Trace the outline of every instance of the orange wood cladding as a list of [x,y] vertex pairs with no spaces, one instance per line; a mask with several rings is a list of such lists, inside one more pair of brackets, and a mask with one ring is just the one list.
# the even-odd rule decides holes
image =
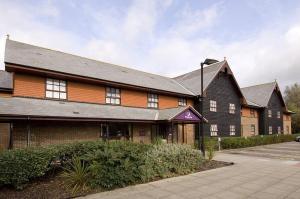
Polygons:
[[[67,81],[67,100],[71,101],[93,103],[105,104],[105,86],[71,81]],[[27,74],[15,73],[14,78],[14,91],[13,96],[18,96],[38,98],[45,98],[45,77],[36,76]],[[121,89],[121,105],[126,106],[147,108],[148,92],[128,89]],[[159,94],[159,109],[162,109],[178,107],[178,98],[180,97],[161,94]],[[187,104],[193,106],[193,99],[187,99]]]
[[169,96],[163,95],[159,95],[159,109],[163,109],[170,108],[178,107],[178,97]]
[[44,98],[45,96],[45,78],[43,77],[36,76],[24,74],[15,73],[14,76],[14,90],[13,95],[16,96],[30,97],[39,98]]
[[85,102],[92,103],[101,103],[101,104],[105,103],[105,87],[97,85],[82,83],[68,81],[67,84],[67,92],[68,100],[71,101]]
[[141,107],[146,108],[147,106],[147,92],[138,91],[123,89],[121,91],[121,104],[124,106]]

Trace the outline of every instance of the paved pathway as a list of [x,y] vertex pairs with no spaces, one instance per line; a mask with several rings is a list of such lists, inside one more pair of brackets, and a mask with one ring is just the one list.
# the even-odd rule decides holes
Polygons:
[[164,198],[168,199],[191,198],[191,199],[202,198],[208,199],[219,198],[233,199],[238,198],[281,198],[300,199],[300,162],[292,160],[283,160],[260,157],[231,154],[221,152],[217,154],[215,159],[225,161],[234,161],[235,165],[188,175],[179,177],[171,178],[145,184],[133,186],[108,192],[104,192],[87,196],[84,198],[91,199],[105,199],[132,198],[145,199]]

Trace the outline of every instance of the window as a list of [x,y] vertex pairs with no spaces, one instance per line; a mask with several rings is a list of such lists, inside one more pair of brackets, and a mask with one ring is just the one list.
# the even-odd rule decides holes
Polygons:
[[269,126],[269,134],[272,134],[272,126]]
[[217,111],[217,102],[213,100],[210,100],[210,111],[215,112]]
[[281,134],[281,126],[278,126],[277,131],[278,134]]
[[250,128],[251,128],[251,134],[253,134],[254,136],[255,132],[255,125],[253,123]]
[[46,81],[46,98],[61,99],[65,99],[67,98],[66,93],[66,81],[62,80],[53,79],[51,78],[47,78]]
[[187,104],[187,99],[185,98],[179,98],[178,101],[178,105],[181,106],[186,106]]
[[250,109],[250,115],[253,117],[255,117],[255,110],[254,109]]
[[277,111],[277,118],[280,119],[281,118],[281,114],[280,111]]
[[210,126],[210,130],[211,136],[217,136],[218,131],[217,124],[213,124]]
[[230,125],[230,136],[234,136],[235,134],[235,125]]
[[109,87],[107,87],[106,90],[106,104],[112,104],[119,105],[120,103],[121,98],[120,95],[120,89]]
[[156,94],[148,94],[148,107],[151,108],[158,108],[158,95]]
[[271,118],[272,116],[272,110],[268,110],[268,117]]
[[235,114],[235,104],[233,104],[229,103],[229,113],[231,114]]

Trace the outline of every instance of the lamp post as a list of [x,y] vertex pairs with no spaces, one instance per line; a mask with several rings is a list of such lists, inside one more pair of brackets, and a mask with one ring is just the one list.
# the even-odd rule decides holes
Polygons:
[[[201,88],[200,105],[200,113],[203,118],[203,98],[204,100],[203,93],[203,66],[206,65],[214,64],[214,63],[218,62],[218,60],[212,59],[205,59],[205,61],[200,63],[201,67]],[[204,140],[203,119],[202,119],[200,123],[200,127],[198,135],[198,144],[199,150],[201,150],[204,157],[205,157],[205,151]],[[200,142],[200,138],[201,136],[201,140]]]

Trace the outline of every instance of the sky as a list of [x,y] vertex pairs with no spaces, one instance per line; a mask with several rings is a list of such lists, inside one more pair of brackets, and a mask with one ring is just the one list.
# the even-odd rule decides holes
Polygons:
[[165,76],[174,77],[199,68],[200,62],[207,58],[213,58],[222,61],[225,57],[234,73],[240,87],[269,82],[276,80],[283,91],[286,86],[300,81],[300,1],[296,0],[215,0],[139,0],[135,1],[117,0],[88,0],[82,1],[62,0],[29,0],[25,1],[7,0],[0,0],[0,69],[4,69],[4,51],[6,35],[10,34],[10,39],[66,52]]

